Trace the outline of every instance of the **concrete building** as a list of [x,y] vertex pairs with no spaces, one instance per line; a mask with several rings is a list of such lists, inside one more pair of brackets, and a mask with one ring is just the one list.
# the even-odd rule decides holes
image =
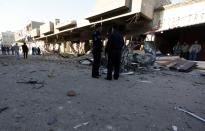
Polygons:
[[1,32],[0,35],[0,43],[1,45],[5,45],[9,46],[13,44],[15,41],[15,33],[10,31],[6,31],[8,32]]
[[17,32],[16,32],[15,36],[15,40],[18,42],[25,42],[26,40],[26,42],[31,40],[32,38],[32,31],[34,34],[34,31],[32,30],[37,29],[38,30],[42,24],[45,24],[42,22],[30,21],[23,29]]
[[42,40],[49,45],[58,43],[61,47],[63,44],[66,48],[71,42],[81,46],[77,47],[82,47],[85,43],[89,43],[91,39],[93,29],[93,25],[97,24],[101,24],[103,28],[102,34],[106,39],[107,31],[111,27],[113,22],[119,23],[125,27],[124,34],[129,39],[134,36],[148,31],[152,26],[152,22],[154,14],[154,9],[170,3],[170,1],[168,0],[112,0],[97,0],[95,8],[89,12],[91,12],[82,23],[78,21],[70,21],[63,23],[57,24],[50,22],[42,26],[40,30],[41,37],[36,39]]
[[182,42],[181,43],[185,42],[189,44],[190,46],[195,42],[193,41],[197,41],[201,44],[202,48],[202,49],[198,56],[198,60],[205,60],[205,39],[204,35],[205,25],[205,0],[186,0],[186,1],[179,3],[167,5],[159,8],[155,10],[153,25],[155,29],[156,40],[156,44],[161,51],[165,54],[169,53],[172,54],[172,50],[174,45],[178,42]]

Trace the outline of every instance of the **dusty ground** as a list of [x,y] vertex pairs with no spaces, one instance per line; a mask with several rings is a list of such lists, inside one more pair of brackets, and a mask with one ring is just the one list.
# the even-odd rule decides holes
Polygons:
[[[202,117],[205,118],[205,77],[194,75],[163,70],[164,71],[150,71],[128,76],[121,76],[118,81],[106,81],[103,76],[99,79],[91,79],[90,67],[77,64],[63,60],[59,61],[36,57],[30,58],[27,60],[16,60],[11,56],[0,56],[0,131],[88,131],[174,131],[172,126],[176,126],[179,131],[205,131],[205,123],[202,122],[186,114],[175,109],[175,107],[179,106],[189,110]],[[68,90],[73,90],[78,94],[72,98],[67,95]],[[30,80],[40,82],[40,84],[30,84],[22,83]]]

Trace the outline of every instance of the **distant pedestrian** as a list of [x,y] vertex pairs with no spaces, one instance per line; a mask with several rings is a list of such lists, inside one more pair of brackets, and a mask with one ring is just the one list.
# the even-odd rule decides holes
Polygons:
[[14,45],[15,55],[18,60],[19,58],[19,47],[17,42],[15,46]]
[[184,42],[181,47],[182,51],[181,53],[181,57],[185,58],[183,59],[188,59],[189,49],[189,45],[185,42]]
[[2,45],[2,55],[6,55],[6,49],[5,45]]
[[41,51],[39,47],[37,49],[37,54],[40,55],[41,53]]
[[32,55],[34,55],[34,50],[35,50],[33,46],[32,48]]
[[178,55],[180,55],[182,51],[181,44],[180,42],[176,42],[178,43],[173,47],[173,51],[174,55],[180,56]]
[[101,54],[103,45],[101,37],[101,29],[100,25],[96,25],[95,28],[95,30],[93,34],[92,35],[93,43],[93,47],[92,52],[94,60],[93,62],[92,69],[92,77],[95,78],[99,78],[100,74],[99,73],[99,69],[101,61]]
[[15,50],[14,47],[15,46],[11,46],[12,55],[14,55]]
[[112,74],[114,68],[114,79],[117,80],[118,80],[119,76],[120,69],[121,57],[121,52],[124,45],[124,41],[123,36],[119,31],[119,27],[116,25],[114,25],[112,29],[112,32],[108,39],[108,43],[107,43],[105,51],[108,56],[108,66],[107,64],[108,71],[106,79],[108,80],[112,80]]
[[189,52],[189,60],[197,61],[195,60],[197,60],[197,56],[198,54],[201,50],[201,45],[197,42],[199,41],[195,41],[193,45],[190,47]]
[[10,55],[10,47],[8,45],[6,48],[7,55]]
[[1,45],[1,50],[3,56],[3,45]]
[[25,42],[22,46],[23,53],[24,57],[24,59],[27,59],[28,53],[28,48]]

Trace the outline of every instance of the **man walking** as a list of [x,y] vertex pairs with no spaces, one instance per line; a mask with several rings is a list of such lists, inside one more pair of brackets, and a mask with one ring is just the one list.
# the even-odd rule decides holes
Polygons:
[[96,25],[95,28],[95,30],[93,34],[92,35],[93,43],[93,47],[92,51],[94,60],[93,62],[92,69],[92,77],[95,78],[99,78],[100,74],[99,76],[99,70],[101,59],[101,55],[103,44],[101,38],[101,29],[100,25]]
[[14,47],[15,55],[18,60],[19,58],[19,47],[17,42],[16,45]]
[[117,80],[118,80],[119,76],[120,67],[121,57],[121,52],[124,45],[124,40],[122,35],[119,31],[119,27],[115,25],[114,25],[112,29],[112,32],[108,39],[108,42],[105,49],[105,52],[108,56],[108,63],[107,67],[108,69],[107,78],[105,79],[110,80],[112,80],[112,74],[114,68],[114,79]]
[[25,42],[22,46],[23,53],[24,57],[24,59],[27,59],[28,53],[28,48]]

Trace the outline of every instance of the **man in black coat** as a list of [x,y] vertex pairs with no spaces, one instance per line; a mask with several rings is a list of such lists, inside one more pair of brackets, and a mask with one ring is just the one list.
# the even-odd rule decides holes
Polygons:
[[25,42],[22,46],[23,53],[24,57],[24,59],[27,59],[28,53],[28,48]]
[[108,42],[105,49],[105,52],[108,56],[108,63],[107,67],[108,69],[107,78],[105,79],[110,80],[112,80],[112,74],[114,68],[114,79],[117,80],[118,80],[119,76],[120,67],[121,59],[121,52],[124,45],[124,41],[123,36],[118,30],[119,30],[119,27],[116,25],[114,25],[112,29],[112,31],[109,37],[108,38]]
[[101,29],[100,25],[96,25],[95,28],[95,30],[93,34],[92,33],[93,45],[93,50],[92,50],[94,61],[93,60],[92,71],[92,77],[95,78],[99,78],[99,69],[101,61],[101,55],[103,44],[101,38],[101,32],[100,34]]

